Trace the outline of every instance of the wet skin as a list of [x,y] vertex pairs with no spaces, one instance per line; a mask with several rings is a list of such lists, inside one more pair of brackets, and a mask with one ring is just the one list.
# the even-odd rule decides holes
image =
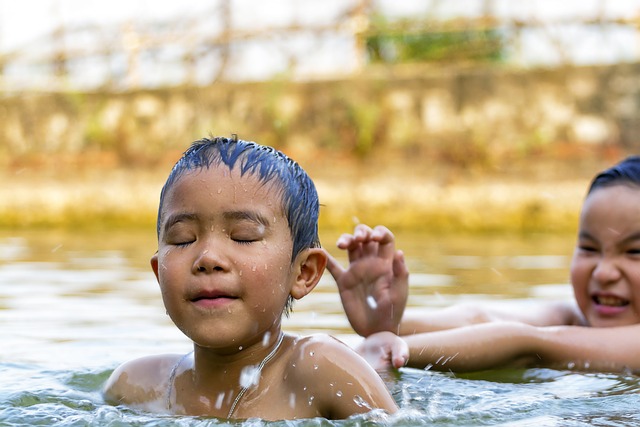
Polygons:
[[[129,361],[115,370],[104,389],[108,401],[126,404],[150,411],[226,418],[243,385],[247,385],[247,371],[260,364],[275,347],[281,332],[281,318],[287,298],[301,299],[315,287],[326,265],[326,255],[321,248],[307,248],[292,260],[292,239],[280,202],[278,188],[262,182],[250,174],[241,177],[238,173],[222,166],[185,173],[166,194],[161,217],[158,253],[152,257],[151,264],[158,280],[167,312],[178,328],[194,342],[194,354],[183,359],[180,355],[160,355]],[[270,420],[321,417],[341,419],[379,407],[393,413],[398,409],[378,374],[349,347],[325,334],[300,338],[287,336],[259,375],[249,381],[249,387],[233,414],[234,418],[257,417]],[[175,367],[174,382],[169,381]]]

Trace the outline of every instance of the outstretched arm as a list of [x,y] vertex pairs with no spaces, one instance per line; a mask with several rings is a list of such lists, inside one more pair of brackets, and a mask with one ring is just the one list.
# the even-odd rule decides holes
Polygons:
[[408,295],[408,272],[402,252],[395,249],[393,234],[385,226],[378,226],[372,229],[364,224],[357,225],[353,234],[342,234],[337,243],[337,247],[348,252],[349,265],[347,269],[343,268],[335,259],[330,256],[327,268],[336,281],[344,309],[350,323],[355,332],[364,337],[376,332],[385,331],[398,332]]
[[[637,356],[640,352],[640,343],[630,338],[640,333],[640,325],[605,328],[572,326],[539,327],[517,322],[492,322],[448,330],[402,337],[409,348],[408,366],[422,369],[427,368],[444,371],[465,372],[507,367],[527,366],[570,367],[581,369],[601,371],[640,371],[640,360]],[[380,347],[379,340],[393,340],[380,334],[369,336],[357,350],[362,354]],[[386,358],[389,367],[394,356],[390,350]],[[400,352],[403,348],[397,344],[388,348]]]
[[584,325],[584,319],[575,303],[563,300],[555,301],[533,301],[529,300],[513,301],[501,301],[488,301],[469,303],[462,303],[443,308],[423,309],[404,314],[399,335],[410,335],[418,333],[439,331],[484,323],[512,321],[537,326]]

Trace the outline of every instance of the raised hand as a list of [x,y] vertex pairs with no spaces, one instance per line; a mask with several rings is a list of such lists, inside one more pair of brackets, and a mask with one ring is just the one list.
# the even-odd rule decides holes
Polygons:
[[354,234],[343,234],[337,241],[337,247],[348,252],[349,265],[345,270],[330,254],[327,268],[337,283],[344,310],[351,325],[355,332],[365,337],[377,332],[386,331],[397,333],[407,301],[409,272],[404,262],[403,252],[395,249],[394,236],[385,226],[377,226],[373,229],[361,223],[355,227]]

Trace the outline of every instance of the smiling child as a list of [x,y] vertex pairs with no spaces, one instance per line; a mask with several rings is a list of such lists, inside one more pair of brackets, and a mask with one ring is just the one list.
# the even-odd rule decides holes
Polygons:
[[[540,301],[526,306],[500,307],[477,304],[458,305],[439,310],[421,312],[413,316],[403,315],[407,297],[409,275],[401,252],[395,249],[393,233],[381,226],[372,229],[364,225],[357,226],[353,235],[345,234],[338,241],[338,246],[349,253],[350,266],[345,270],[333,259],[329,260],[328,268],[338,284],[344,308],[355,331],[366,338],[358,350],[377,368],[408,366],[450,371],[472,371],[513,366],[543,366],[603,371],[640,372],[640,342],[634,338],[640,334],[640,157],[630,157],[594,177],[587,193],[580,217],[577,241],[571,264],[571,283],[574,293],[574,301]],[[372,298],[378,303],[370,304]]]

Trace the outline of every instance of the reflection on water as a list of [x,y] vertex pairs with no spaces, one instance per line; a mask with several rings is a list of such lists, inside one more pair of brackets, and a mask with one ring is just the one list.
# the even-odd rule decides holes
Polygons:
[[[3,343],[0,353],[0,425],[175,425],[222,425],[218,420],[152,416],[102,404],[98,388],[117,364],[130,358],[161,352],[189,352],[191,343],[172,325],[164,310],[148,260],[155,250],[154,232],[66,233],[36,231],[15,233],[0,232],[0,329]],[[386,379],[403,411],[388,422],[393,425],[588,425],[636,425],[640,419],[636,412],[639,383],[636,377],[548,370],[495,371],[463,376],[404,369],[395,377]],[[571,236],[496,237],[425,236],[402,234],[396,236],[412,270],[410,308],[444,306],[459,301],[476,301],[483,299],[572,298],[567,279],[573,240]],[[294,314],[283,323],[286,330],[297,333],[329,332],[352,344],[358,340],[350,332],[331,279],[326,275],[313,293],[296,304]],[[350,421],[335,423],[304,421],[294,425],[361,425],[366,418],[358,417]],[[344,261],[344,256],[333,249],[336,235],[322,236],[325,247]]]

